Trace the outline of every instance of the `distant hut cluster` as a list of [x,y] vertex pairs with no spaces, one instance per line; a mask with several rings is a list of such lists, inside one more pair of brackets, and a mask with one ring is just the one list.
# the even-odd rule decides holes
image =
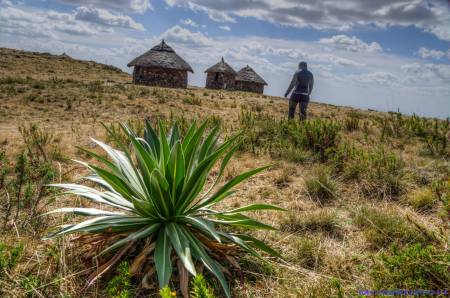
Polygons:
[[187,88],[188,76],[187,71],[193,73],[191,66],[184,60],[169,46],[163,41],[145,53],[131,61],[127,66],[132,68],[134,65],[133,76],[133,83],[154,86],[178,88]]
[[267,85],[266,81],[262,78],[248,65],[236,73],[233,68],[224,61],[223,56],[221,60],[212,66],[205,71],[207,73],[206,78],[206,88],[215,89],[220,89],[237,90],[260,93],[264,93],[264,86]]
[[[191,66],[184,60],[169,46],[163,40],[160,44],[128,63],[128,67],[134,67],[133,76],[133,83],[155,86],[178,88],[187,88],[188,72],[194,73]],[[206,70],[206,88],[215,89],[237,90],[259,93],[264,93],[264,86],[267,85],[264,79],[260,76],[248,65],[237,72],[228,64],[224,61],[223,57],[220,61]]]

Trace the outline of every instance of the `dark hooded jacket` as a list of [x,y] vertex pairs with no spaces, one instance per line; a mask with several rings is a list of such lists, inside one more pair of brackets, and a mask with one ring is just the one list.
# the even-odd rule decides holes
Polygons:
[[311,72],[306,69],[299,69],[294,75],[290,84],[285,94],[286,98],[293,88],[293,94],[299,94],[310,95],[313,89],[314,84],[314,80],[313,75]]

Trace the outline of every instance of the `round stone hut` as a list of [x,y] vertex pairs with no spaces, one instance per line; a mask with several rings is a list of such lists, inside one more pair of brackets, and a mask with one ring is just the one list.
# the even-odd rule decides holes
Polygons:
[[134,67],[133,74],[133,83],[154,86],[178,88],[186,88],[188,80],[188,71],[193,73],[191,66],[183,59],[169,46],[168,46],[163,39],[161,43],[155,46],[145,53],[132,60],[131,62],[126,65],[129,67]]
[[264,86],[267,84],[264,79],[257,74],[252,68],[247,65],[247,66],[241,69],[237,74],[235,78],[235,89],[238,90],[259,93],[264,93]]
[[225,62],[223,56],[221,61],[207,69],[204,73],[207,73],[206,82],[206,88],[215,89],[234,89],[235,83],[236,72],[230,65]]

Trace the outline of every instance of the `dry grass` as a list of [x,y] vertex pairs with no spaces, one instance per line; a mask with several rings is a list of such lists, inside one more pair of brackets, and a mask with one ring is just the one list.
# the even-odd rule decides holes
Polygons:
[[[324,206],[304,187],[319,162],[303,152],[299,161],[288,154],[271,158],[268,154],[243,151],[230,164],[225,174],[226,180],[247,169],[267,164],[275,164],[272,168],[242,185],[241,190],[228,204],[237,207],[253,202],[276,204],[290,211],[276,216],[269,212],[259,212],[254,215],[259,219],[280,228],[278,232],[255,232],[254,234],[280,251],[286,260],[271,260],[265,265],[250,259],[242,260],[246,284],[240,285],[238,276],[233,284],[236,297],[308,297],[357,296],[357,289],[370,289],[373,283],[368,273],[371,265],[371,255],[379,255],[378,250],[394,238],[403,241],[427,242],[409,224],[406,236],[399,231],[404,225],[397,214],[355,213],[356,207],[365,204],[379,205],[376,210],[394,209],[401,213],[409,210],[402,201],[393,201],[388,197],[374,201],[357,179],[340,179],[339,196],[330,198],[332,202]],[[105,131],[101,123],[108,125],[122,121],[140,121],[145,118],[186,119],[209,119],[220,124],[227,135],[240,129],[239,118],[242,110],[265,114],[277,119],[286,118],[287,102],[280,98],[241,92],[224,92],[191,87],[186,90],[157,88],[131,85],[129,75],[99,64],[4,49],[0,49],[0,149],[12,160],[25,147],[18,127],[32,123],[53,135],[53,145],[58,147],[63,157],[79,159],[87,158],[75,145],[96,149],[89,137],[105,140]],[[60,217],[47,217],[44,228],[37,231],[20,229],[13,221],[5,231],[0,232],[0,242],[11,248],[17,243],[24,243],[23,252],[13,269],[0,276],[0,296],[13,297],[70,297],[78,295],[84,286],[84,280],[96,264],[84,262],[78,255],[79,250],[71,246],[68,237],[51,243],[40,240],[51,227],[68,219]],[[350,108],[314,103],[310,105],[311,118],[332,119],[343,123],[348,116],[357,114],[358,124],[348,122],[348,128],[342,131],[342,138],[365,150],[374,150],[379,144],[382,136],[386,150],[401,157],[411,183],[429,186],[437,178],[448,178],[449,168],[447,159],[421,154],[423,143],[418,138],[384,136],[377,120],[386,114],[370,111],[355,111]],[[434,231],[445,230],[445,225],[436,214],[442,203],[435,202],[431,211],[414,215],[426,228]],[[63,159],[55,164],[58,171],[57,179],[72,180],[84,175],[75,164]],[[105,297],[105,281],[82,293],[86,297]],[[54,208],[70,201],[72,206],[86,204],[73,197],[61,197],[44,208]],[[382,220],[388,220],[393,226],[390,231]],[[416,165],[426,165],[421,168],[425,174],[421,175]],[[4,199],[4,192],[0,191],[0,200]],[[422,196],[417,204],[423,206]],[[389,233],[388,239],[382,233]]]

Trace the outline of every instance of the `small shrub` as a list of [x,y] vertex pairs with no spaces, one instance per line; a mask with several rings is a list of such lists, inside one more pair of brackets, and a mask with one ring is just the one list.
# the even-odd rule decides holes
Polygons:
[[23,255],[24,247],[23,243],[18,243],[11,247],[9,247],[3,243],[0,242],[0,276],[5,272],[3,271],[8,271],[14,268],[21,257]]
[[439,250],[432,246],[423,246],[419,244],[408,245],[401,249],[397,245],[393,245],[387,253],[383,253],[376,261],[371,271],[371,275],[374,280],[376,289],[446,289],[450,283],[450,275],[448,269],[450,266],[450,255],[444,250]]
[[404,162],[393,153],[386,153],[384,149],[380,148],[378,150],[365,154],[360,161],[364,162],[367,169],[364,174],[362,183],[361,183],[363,192],[367,195],[383,198],[394,198],[402,194],[405,188],[405,179]]
[[132,297],[131,290],[131,275],[129,271],[129,264],[125,261],[120,263],[116,271],[116,275],[109,281],[107,285],[106,290],[108,294],[111,298],[127,298]]
[[295,175],[295,168],[287,167],[283,167],[280,173],[275,177],[274,182],[275,185],[280,188],[287,187],[289,183],[290,181],[291,183],[291,177],[294,173]]
[[290,213],[287,219],[282,222],[280,229],[284,231],[290,232],[297,233],[308,231],[313,232],[322,232],[327,233],[333,235],[338,235],[340,230],[338,222],[337,214],[333,211],[326,209],[319,209],[319,210],[301,214]]
[[337,185],[331,176],[328,170],[324,168],[319,168],[315,173],[305,179],[305,185],[306,189],[310,195],[317,199],[322,203],[327,203],[332,199],[336,197],[337,189]]
[[213,290],[211,288],[207,283],[203,275],[199,274],[192,279],[191,284],[192,289],[191,292],[191,297],[194,298],[213,298],[217,297],[214,294]]
[[[240,264],[242,269],[246,271],[262,274],[268,276],[272,276],[276,274],[276,270],[271,263],[265,261],[258,258],[252,257],[254,256],[244,255],[239,261]],[[246,276],[246,280],[253,282],[257,281],[258,277],[253,275]]]
[[294,249],[294,253],[292,261],[301,266],[308,269],[316,269],[317,267],[322,265],[323,260],[325,253],[324,246],[323,248],[321,244],[319,239],[315,238],[302,238],[296,241],[295,241],[293,245]]
[[191,105],[201,106],[202,104],[202,100],[199,98],[194,96],[191,96],[187,97],[183,99],[183,103]]
[[339,143],[340,139],[340,132],[341,128],[339,124],[333,121],[327,120],[317,119],[305,121],[299,124],[304,127],[299,131],[303,131],[303,135],[300,139],[300,142],[304,144],[307,148],[319,154],[322,161],[326,160],[329,153],[335,149]]
[[436,200],[435,194],[430,190],[432,189],[424,188],[426,189],[421,189],[414,191],[408,195],[406,200],[409,205],[418,210],[423,211],[431,210],[434,207]]
[[53,137],[50,133],[45,132],[34,125],[28,127],[20,126],[20,129],[26,148],[19,153],[15,158],[14,162],[8,162],[4,154],[0,154],[0,163],[3,167],[0,171],[0,184],[5,191],[0,191],[0,212],[2,228],[6,229],[11,227],[11,221],[15,222],[16,226],[23,227],[28,226],[34,229],[40,228],[43,221],[38,215],[42,212],[42,207],[51,199],[49,196],[53,191],[45,186],[56,178],[56,170],[52,163],[61,156],[57,155],[59,150],[52,141]]
[[[320,278],[315,278],[310,281],[300,284],[296,290],[296,297],[321,298],[330,298],[328,297],[342,298],[346,297],[342,288],[342,286],[339,281],[334,278],[330,280],[329,278],[319,277]],[[357,296],[355,295],[347,295],[350,297]]]
[[447,126],[441,127],[437,119],[433,124],[425,138],[425,145],[426,151],[429,155],[437,157],[450,157],[450,151],[449,136],[450,132]]
[[348,131],[355,131],[359,129],[360,125],[360,116],[358,113],[354,112],[350,112],[347,116],[344,121],[344,128]]
[[300,150],[307,150],[319,156],[320,160],[325,161],[336,148],[340,141],[340,126],[334,121],[318,119],[309,120],[299,123],[295,121],[281,120],[276,120],[270,115],[266,115],[262,113],[255,113],[242,108],[239,120],[240,126],[243,132],[242,138],[243,140],[242,149],[258,153],[258,151],[267,152],[272,156],[276,156],[290,158],[288,152],[300,152]]
[[426,243],[430,241],[425,235],[403,217],[393,211],[377,209],[376,208],[364,206],[364,207],[355,210],[353,219],[355,224],[363,229],[364,234],[367,240],[373,248],[387,247],[394,242],[401,244],[416,243]]
[[40,286],[42,282],[40,278],[38,276],[34,275],[29,275],[20,280],[20,285],[22,288],[26,293],[26,297],[34,297],[34,293],[33,291]]
[[359,180],[364,172],[367,170],[366,157],[364,151],[357,148],[352,144],[346,142],[340,145],[335,152],[331,160],[335,172],[341,174],[342,178],[346,180]]

